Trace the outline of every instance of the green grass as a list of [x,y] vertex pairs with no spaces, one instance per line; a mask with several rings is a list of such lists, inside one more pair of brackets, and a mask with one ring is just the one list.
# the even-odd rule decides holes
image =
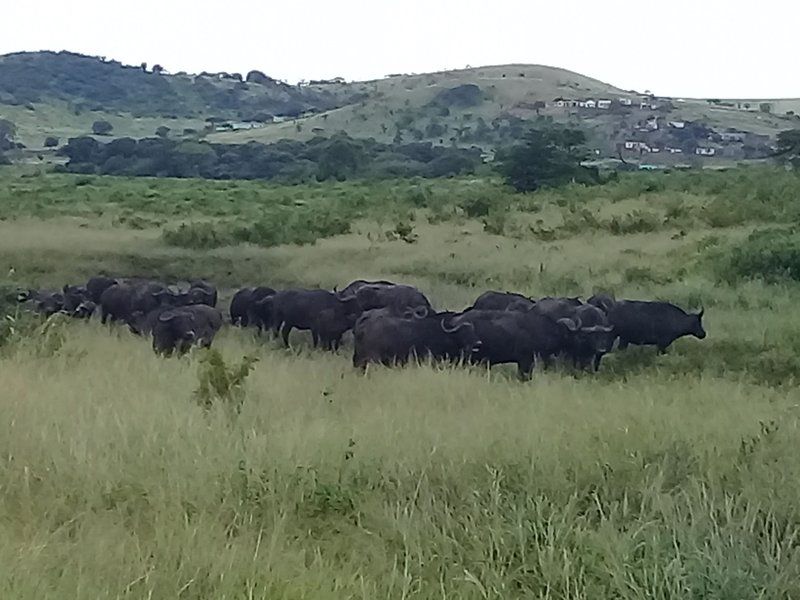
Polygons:
[[92,135],[92,124],[98,120],[105,120],[111,123],[114,128],[111,137],[154,137],[157,127],[164,125],[170,128],[173,135],[181,135],[186,127],[202,132],[204,124],[203,119],[173,119],[154,117],[135,117],[129,114],[100,111],[84,111],[77,115],[66,103],[60,101],[32,104],[32,109],[22,106],[0,105],[0,117],[12,121],[17,127],[17,140],[30,149],[43,149],[45,137],[52,136],[59,138],[61,144],[65,144],[68,138],[88,135]]
[[[800,366],[799,284],[775,271],[767,282],[747,270],[721,274],[720,269],[755,243],[759,261],[783,259],[781,231],[793,228],[797,181],[792,174],[758,170],[631,177],[597,188],[574,187],[517,197],[491,179],[343,183],[284,187],[245,182],[182,181],[38,175],[8,169],[0,175],[0,266],[5,287],[76,282],[100,271],[180,278],[205,277],[219,283],[226,297],[241,284],[338,286],[358,277],[388,277],[420,285],[440,307],[463,308],[485,289],[512,289],[535,295],[614,289],[619,297],[668,299],[687,307],[706,306],[707,340],[681,339],[664,357],[644,348],[610,355],[596,376],[560,367],[520,384],[511,368],[415,367],[354,372],[346,346],[338,355],[313,351],[301,333],[290,351],[245,332],[225,329],[215,344],[232,375],[245,356],[258,360],[231,399],[238,412],[208,394],[210,359],[198,352],[177,360],[157,359],[145,340],[92,323],[50,323],[45,335],[28,334],[25,319],[8,323],[21,333],[0,346],[0,598],[32,598],[792,598],[800,595],[798,418]],[[202,222],[213,228],[246,222],[273,206],[328,210],[351,221],[351,232],[300,245],[228,245],[208,250],[170,245],[163,232],[186,222]],[[483,219],[504,205],[503,235],[487,233]],[[386,234],[400,218],[413,227],[413,244]]]

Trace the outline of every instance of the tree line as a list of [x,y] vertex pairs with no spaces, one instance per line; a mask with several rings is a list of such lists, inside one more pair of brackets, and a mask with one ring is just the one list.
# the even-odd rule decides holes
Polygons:
[[438,146],[427,143],[389,145],[370,140],[354,139],[344,133],[327,138],[315,138],[306,142],[286,140],[267,145],[255,142],[244,144],[217,144],[200,141],[174,140],[162,137],[138,139],[124,137],[104,143],[87,136],[70,139],[59,151],[69,159],[65,169],[73,173],[165,177],[196,177],[214,179],[265,179],[291,183],[314,180],[343,180],[357,178],[424,177],[441,177],[473,173],[482,163],[480,150]]

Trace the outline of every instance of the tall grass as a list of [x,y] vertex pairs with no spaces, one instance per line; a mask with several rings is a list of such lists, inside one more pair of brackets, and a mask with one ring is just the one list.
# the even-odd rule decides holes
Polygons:
[[[516,290],[530,295],[614,293],[619,297],[669,300],[689,309],[706,307],[707,340],[679,340],[665,357],[643,348],[609,355],[596,376],[559,367],[519,384],[510,368],[416,367],[355,373],[347,355],[311,351],[299,333],[290,352],[246,332],[224,330],[212,353],[167,360],[156,358],[144,340],[91,323],[4,321],[0,334],[0,598],[704,598],[792,598],[800,595],[797,423],[800,341],[793,197],[797,179],[792,173],[746,169],[729,173],[626,176],[604,187],[558,189],[517,197],[492,180],[405,181],[280,187],[248,183],[8,175],[0,184],[0,299],[4,313],[15,311],[15,288],[80,281],[99,272],[215,281],[226,299],[238,284],[334,287],[360,277],[397,279],[420,286],[439,308],[463,308],[485,289]],[[349,227],[329,232],[322,214]],[[230,239],[206,241],[202,229]],[[166,239],[186,223],[180,241]]]
[[790,597],[800,591],[796,505],[800,467],[793,448],[797,433],[796,396],[698,375],[675,382],[654,372],[611,382],[551,373],[523,386],[503,374],[424,367],[403,371],[376,369],[364,377],[352,373],[345,357],[298,354],[253,345],[249,337],[228,332],[219,347],[231,360],[251,352],[262,359],[246,383],[241,413],[233,421],[224,407],[204,411],[194,400],[200,356],[170,361],[158,360],[141,340],[91,327],[76,327],[63,349],[46,361],[21,351],[0,372],[4,419],[0,427],[0,479],[3,483],[0,591],[7,597],[165,597],[216,598],[379,597],[673,598]]

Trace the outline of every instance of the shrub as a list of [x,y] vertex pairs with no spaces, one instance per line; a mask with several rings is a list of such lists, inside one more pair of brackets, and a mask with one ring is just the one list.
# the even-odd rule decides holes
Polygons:
[[238,415],[241,411],[245,399],[244,388],[245,381],[259,359],[251,356],[244,356],[241,362],[237,365],[227,365],[218,350],[210,349],[201,357],[198,371],[199,385],[194,394],[195,401],[203,408],[209,410],[217,404],[222,405],[233,414]]
[[326,207],[320,208],[277,206],[263,212],[261,217],[246,224],[239,224],[235,222],[204,222],[184,223],[174,229],[165,229],[161,234],[166,244],[180,247],[198,249],[207,249],[246,243],[267,247],[285,244],[311,244],[320,239],[348,233],[351,227],[351,218]]
[[605,226],[612,235],[622,235],[640,233],[647,233],[656,231],[662,226],[663,222],[661,218],[654,213],[640,210],[637,209],[623,216],[614,216]]
[[762,279],[769,282],[788,280],[800,281],[800,232],[795,230],[777,229],[756,230],[743,242],[737,243],[726,256],[722,257],[722,274],[730,280],[743,279]]

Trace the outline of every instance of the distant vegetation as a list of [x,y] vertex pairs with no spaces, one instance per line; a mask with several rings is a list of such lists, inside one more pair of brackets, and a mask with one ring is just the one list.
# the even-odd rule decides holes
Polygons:
[[586,184],[599,183],[598,170],[581,165],[588,158],[585,133],[578,129],[554,126],[530,130],[519,144],[498,153],[496,158],[499,164],[499,169],[510,185],[520,192],[534,191],[542,187],[554,187],[572,182]]
[[118,62],[66,52],[14,53],[0,57],[0,104],[30,105],[55,99],[70,102],[75,111],[123,111],[136,116],[189,117],[201,115],[248,119],[263,112],[273,115],[298,115],[310,110],[326,110],[339,105],[342,100],[330,93],[306,89],[302,90],[253,73],[245,83],[240,75],[207,73],[196,77],[167,75],[158,64],[148,71],[147,66],[125,66]]
[[428,143],[386,145],[370,140],[356,140],[344,134],[326,138],[315,138],[308,142],[284,141],[268,145],[256,143],[233,145],[166,139],[166,131],[162,137],[140,139],[120,138],[104,144],[90,137],[72,138],[60,151],[70,159],[66,169],[75,173],[172,177],[199,177],[215,179],[274,179],[285,182],[301,182],[315,179],[321,181],[329,179],[411,177],[440,177],[472,173],[482,163],[480,151],[434,146]]

